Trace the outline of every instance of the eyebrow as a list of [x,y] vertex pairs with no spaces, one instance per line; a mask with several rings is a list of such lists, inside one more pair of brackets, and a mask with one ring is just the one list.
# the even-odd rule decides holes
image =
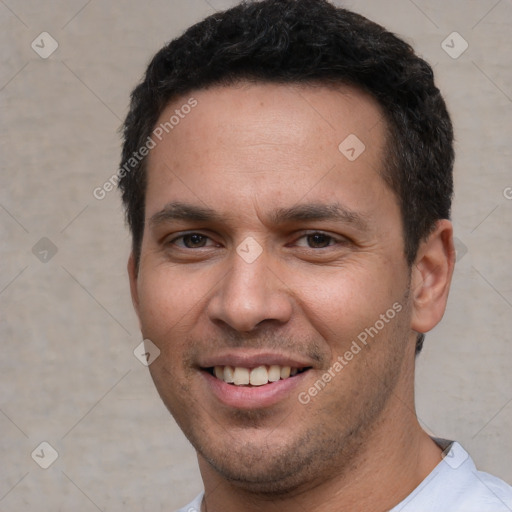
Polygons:
[[271,215],[271,221],[276,224],[280,224],[303,221],[334,221],[352,225],[362,231],[368,230],[368,222],[366,216],[361,213],[356,212],[337,203],[330,204],[318,203],[303,204],[297,205],[288,208],[280,208],[275,210]]
[[219,222],[222,220],[222,216],[217,213],[213,209],[189,204],[182,202],[170,202],[163,209],[152,216],[149,220],[149,225],[156,226],[168,222],[174,221]]
[[[313,221],[333,221],[351,225],[362,231],[368,230],[368,222],[365,215],[349,209],[337,203],[329,204],[315,203],[297,205],[287,208],[279,208],[270,213],[269,219],[272,224],[279,225],[290,223]],[[207,222],[221,223],[227,219],[213,209],[182,202],[176,201],[167,204],[163,209],[152,216],[149,220],[151,227],[174,221]]]

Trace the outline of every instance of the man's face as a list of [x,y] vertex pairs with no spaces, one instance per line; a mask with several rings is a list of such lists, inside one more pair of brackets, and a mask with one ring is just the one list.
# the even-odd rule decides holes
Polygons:
[[[143,335],[159,347],[161,354],[149,368],[162,399],[201,457],[223,476],[252,490],[284,490],[326,475],[345,464],[390,413],[411,380],[414,349],[408,298],[409,271],[404,258],[401,218],[397,199],[382,178],[386,126],[376,102],[353,88],[300,87],[266,84],[210,88],[193,94],[198,105],[158,143],[149,156],[144,235],[138,276],[132,271],[132,288]],[[158,123],[167,121],[189,98],[183,98],[166,108]],[[231,372],[238,383],[245,383],[252,369],[263,366],[252,374],[254,384],[280,379],[260,385],[228,383]]]

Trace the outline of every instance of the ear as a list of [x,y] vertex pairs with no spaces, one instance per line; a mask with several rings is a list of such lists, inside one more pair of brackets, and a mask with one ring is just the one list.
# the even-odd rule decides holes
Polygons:
[[138,289],[137,285],[138,275],[138,269],[136,268],[135,259],[133,252],[132,251],[128,260],[127,268],[129,277],[131,297],[134,308],[140,323],[139,304]]
[[411,328],[420,333],[426,333],[437,325],[443,317],[445,311],[455,263],[455,252],[453,240],[453,229],[452,224],[449,220],[443,219],[437,222],[434,230],[427,239],[420,243],[416,260],[412,268],[411,284],[412,304],[412,310]]

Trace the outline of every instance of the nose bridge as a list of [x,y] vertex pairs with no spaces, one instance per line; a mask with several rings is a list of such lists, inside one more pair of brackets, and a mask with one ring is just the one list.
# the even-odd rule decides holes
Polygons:
[[263,321],[270,320],[285,322],[290,318],[292,308],[290,299],[284,287],[272,269],[269,256],[262,251],[257,255],[251,241],[242,242],[230,259],[231,268],[221,283],[217,292],[211,301],[209,311],[211,321],[221,321],[242,332],[250,331]]

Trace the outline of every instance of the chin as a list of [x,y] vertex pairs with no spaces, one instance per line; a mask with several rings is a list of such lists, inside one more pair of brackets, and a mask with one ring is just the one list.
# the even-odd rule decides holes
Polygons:
[[206,461],[216,472],[233,485],[248,492],[272,497],[290,495],[310,479],[293,464],[282,459],[274,453],[267,453],[258,450],[259,456],[257,461],[252,458],[245,458],[246,454],[244,449],[244,455],[238,452],[239,456],[233,456],[228,459],[224,457],[209,457],[201,454]]
[[239,439],[234,443],[234,438],[226,433],[222,443],[213,439],[203,439],[199,442],[191,436],[191,441],[203,462],[232,485],[247,492],[270,497],[289,497],[302,492],[307,488],[314,487],[326,479],[324,473],[332,467],[332,457],[336,453],[332,441],[326,443],[310,435],[297,435],[293,439],[289,432],[287,436],[274,439],[272,443],[267,442],[270,435],[261,438],[259,442],[254,442],[254,436],[246,435],[247,440]]

